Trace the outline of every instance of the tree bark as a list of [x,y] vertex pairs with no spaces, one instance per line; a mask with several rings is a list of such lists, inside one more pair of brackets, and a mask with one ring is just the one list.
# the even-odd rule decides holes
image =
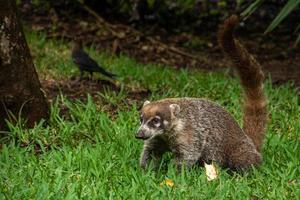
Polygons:
[[41,85],[34,67],[30,52],[26,42],[22,27],[18,15],[15,0],[0,0],[0,130],[7,129],[5,119],[9,120],[13,122],[21,117],[26,123],[27,127],[33,127],[36,122],[43,118],[47,119],[49,115],[49,108],[45,96],[41,89]]

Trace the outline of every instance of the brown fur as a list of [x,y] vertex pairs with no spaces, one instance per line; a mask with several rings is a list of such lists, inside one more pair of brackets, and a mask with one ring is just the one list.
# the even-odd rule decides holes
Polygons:
[[217,104],[205,99],[195,98],[176,98],[164,99],[150,103],[145,104],[142,109],[142,123],[135,137],[145,140],[143,151],[141,155],[140,165],[143,167],[147,166],[151,157],[156,158],[153,160],[159,160],[164,152],[169,151],[173,152],[175,164],[179,166],[184,165],[191,166],[197,163],[209,163],[213,161],[218,163],[222,167],[229,168],[232,170],[245,170],[254,165],[258,165],[262,162],[260,151],[264,135],[265,127],[267,120],[266,99],[263,93],[263,81],[264,77],[259,64],[238,41],[233,38],[233,34],[234,28],[238,20],[236,16],[231,16],[220,29],[219,34],[219,42],[224,51],[233,61],[241,79],[241,83],[245,92],[245,96],[243,125],[243,129],[240,128],[235,120],[227,111]]
[[255,145],[258,151],[260,152],[263,141],[265,131],[265,127],[267,122],[267,107],[266,109],[267,102],[263,92],[263,85],[264,75],[261,69],[260,65],[254,57],[241,45],[239,41],[233,38],[234,32],[235,27],[238,21],[238,18],[235,14],[225,21],[224,25],[221,26],[219,30],[219,43],[225,53],[232,60],[239,75],[241,79],[241,82],[245,92],[244,107],[243,128],[244,132],[251,138]]

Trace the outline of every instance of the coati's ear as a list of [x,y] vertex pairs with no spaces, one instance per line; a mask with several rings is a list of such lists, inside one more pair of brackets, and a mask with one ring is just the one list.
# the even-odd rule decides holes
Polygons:
[[150,103],[150,101],[146,100],[143,105],[143,107]]
[[178,116],[177,115],[180,111],[180,106],[177,104],[170,104],[170,107],[169,105],[171,113],[172,117]]

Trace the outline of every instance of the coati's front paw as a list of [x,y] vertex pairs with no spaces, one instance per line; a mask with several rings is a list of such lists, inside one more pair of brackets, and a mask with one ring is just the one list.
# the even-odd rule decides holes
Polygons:
[[140,167],[144,169],[148,166],[149,162],[149,154],[148,154],[144,152],[141,154],[140,163]]
[[140,162],[140,166],[142,169],[146,169],[147,165],[148,165],[146,161],[141,160]]

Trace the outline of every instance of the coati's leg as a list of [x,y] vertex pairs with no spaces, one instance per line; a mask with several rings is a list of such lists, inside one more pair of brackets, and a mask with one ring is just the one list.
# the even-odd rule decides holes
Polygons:
[[152,149],[151,144],[146,144],[145,142],[142,153],[141,154],[140,161],[140,165],[142,168],[146,168],[146,166],[147,166],[151,156],[150,157],[152,150],[153,152],[153,147]]
[[183,155],[185,156],[177,156],[174,158],[174,162],[177,167],[180,168],[183,166],[185,166],[189,168],[190,168],[195,165],[198,161],[199,158],[197,157],[191,157],[187,155]]
[[174,162],[177,167],[180,168],[183,166],[185,166],[189,168],[193,166],[198,162],[201,155],[201,152],[197,151],[196,147],[195,149],[189,145],[184,145],[182,144],[176,148],[177,149],[173,151],[174,156],[175,154]]
[[141,152],[140,165],[142,168],[146,168],[149,163],[151,158],[153,158],[154,163],[156,166],[161,159],[163,154],[168,150],[167,145],[164,141],[158,138],[154,138],[148,141],[145,141],[142,153]]

